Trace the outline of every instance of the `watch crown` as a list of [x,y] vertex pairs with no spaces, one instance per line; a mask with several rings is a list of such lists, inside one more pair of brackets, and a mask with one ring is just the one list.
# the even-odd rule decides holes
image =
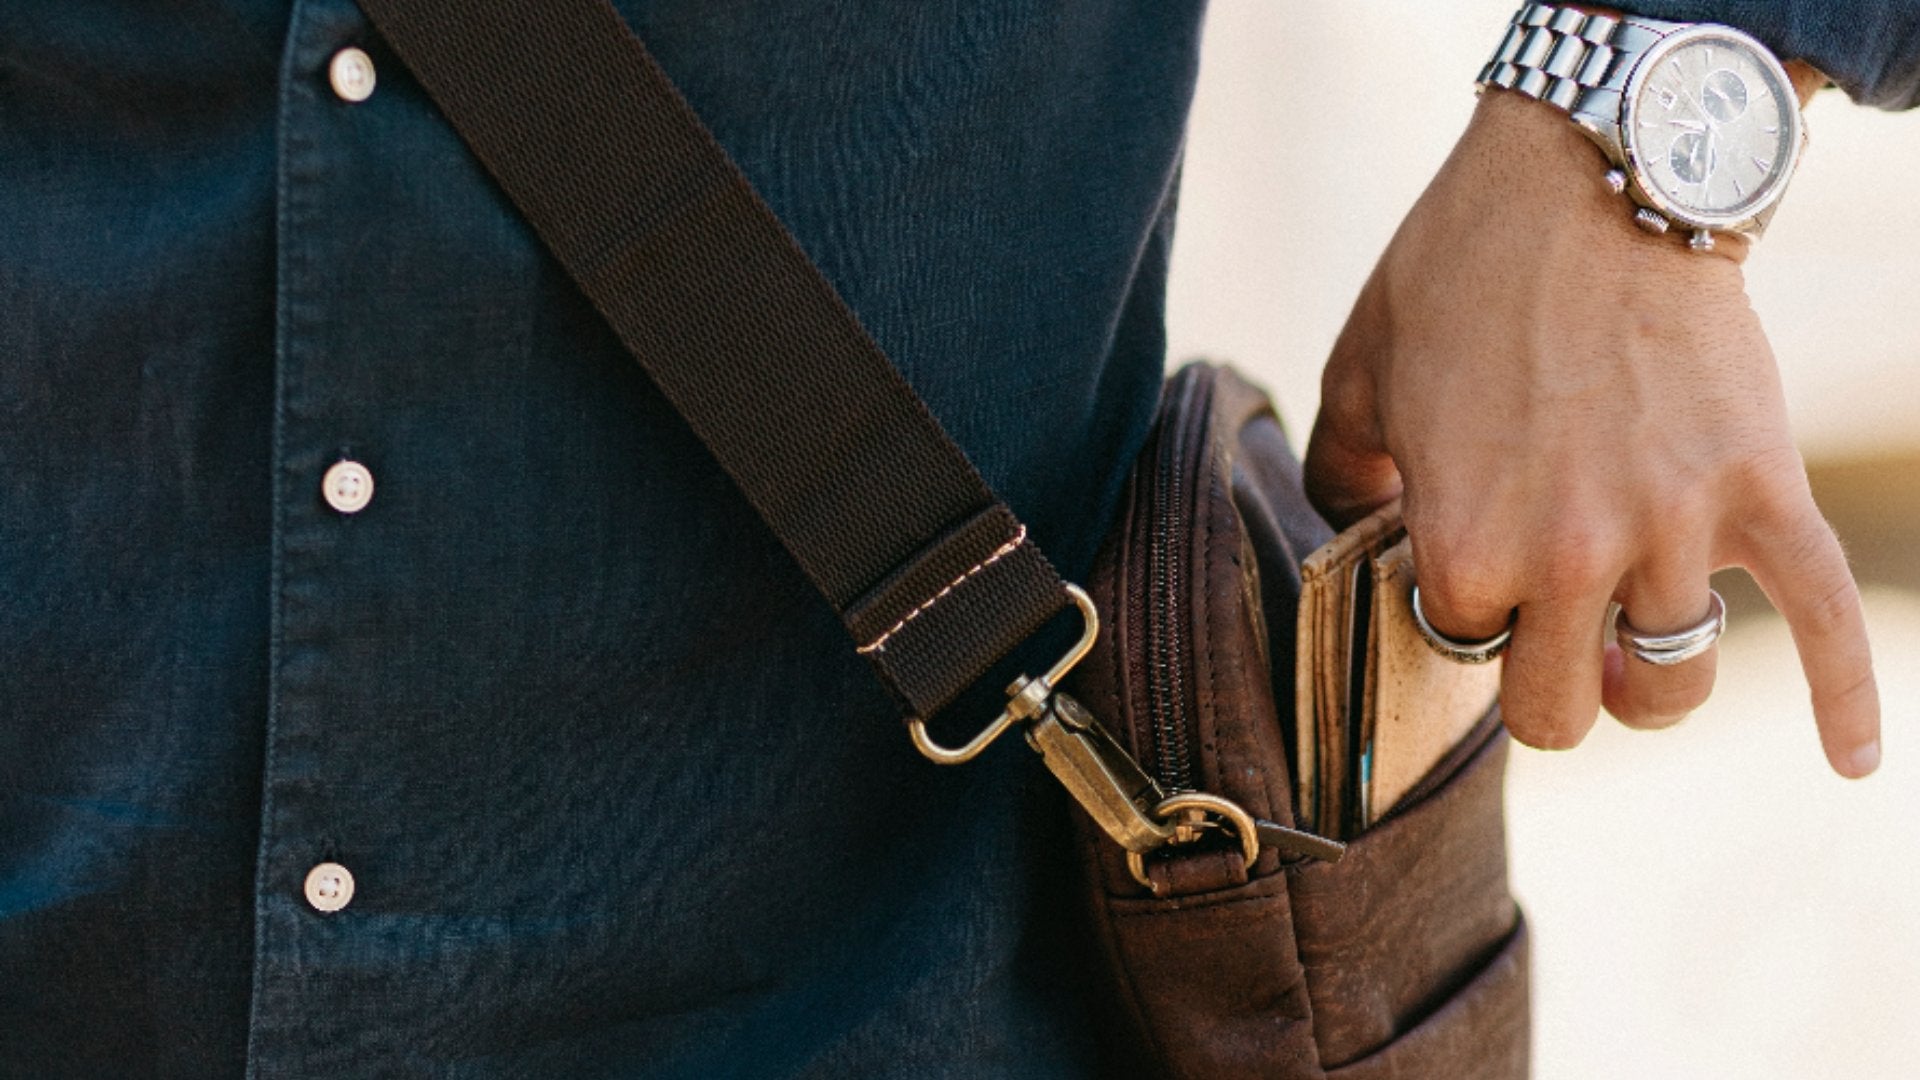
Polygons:
[[1711,231],[1704,229],[1696,229],[1690,239],[1689,244],[1693,251],[1702,253],[1711,252],[1715,246],[1715,240]]
[[1607,171],[1602,179],[1610,191],[1616,195],[1623,194],[1626,190],[1628,179],[1627,175],[1623,170],[1616,168]]
[[1634,223],[1647,232],[1657,235],[1663,234],[1668,231],[1670,224],[1668,219],[1656,211],[1646,208],[1640,208],[1634,215]]

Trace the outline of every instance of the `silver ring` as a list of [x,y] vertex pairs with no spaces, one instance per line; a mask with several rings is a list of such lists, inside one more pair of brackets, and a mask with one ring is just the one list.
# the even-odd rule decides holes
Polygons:
[[1710,608],[1707,617],[1693,627],[1668,635],[1643,635],[1634,630],[1624,618],[1624,612],[1616,615],[1615,632],[1621,647],[1642,661],[1657,666],[1674,666],[1698,657],[1713,648],[1726,629],[1727,615],[1724,600],[1716,590],[1710,589]]
[[1459,641],[1437,631],[1428,620],[1422,609],[1418,584],[1412,589],[1411,610],[1417,627],[1429,646],[1446,658],[1457,663],[1476,665],[1492,661],[1506,650],[1511,640],[1511,626],[1488,638],[1478,641]]

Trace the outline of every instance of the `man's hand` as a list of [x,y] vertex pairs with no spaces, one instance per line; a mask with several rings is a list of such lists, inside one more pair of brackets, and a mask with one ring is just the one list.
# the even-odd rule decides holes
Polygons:
[[1362,293],[1323,375],[1323,402],[1306,460],[1309,494],[1340,525],[1402,493],[1426,613],[1439,631],[1457,639],[1484,639],[1514,621],[1501,694],[1507,726],[1524,744],[1551,749],[1577,745],[1604,706],[1630,727],[1657,728],[1677,722],[1709,696],[1716,654],[1656,668],[1601,642],[1610,601],[1640,634],[1669,634],[1695,625],[1709,613],[1709,574],[1722,566],[1746,566],[1789,622],[1807,675],[1823,744],[1832,768],[1850,778],[1871,773],[1879,759],[1879,705],[1858,593],[1839,544],[1815,506],[1789,430],[1775,360],[1743,288],[1744,242],[1723,237],[1714,255],[1692,253],[1681,238],[1645,236],[1630,223],[1630,205],[1603,186],[1604,159],[1560,113],[1514,94],[1488,91],[1454,153],[1402,225]]

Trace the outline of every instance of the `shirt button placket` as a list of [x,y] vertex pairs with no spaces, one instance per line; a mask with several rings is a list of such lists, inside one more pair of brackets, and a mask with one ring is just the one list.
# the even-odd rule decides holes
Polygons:
[[372,56],[350,44],[369,29],[351,0],[296,0],[281,100],[276,395],[273,618],[256,917],[254,995],[249,1037],[249,1076],[314,1076],[319,1054],[345,1051],[315,1033],[315,1014],[339,988],[332,961],[359,940],[355,924],[378,917],[368,912],[349,922],[341,913],[354,903],[365,909],[353,870],[324,856],[337,840],[359,845],[371,864],[382,854],[365,836],[364,822],[328,795],[378,767],[354,758],[353,707],[362,683],[352,678],[360,610],[345,600],[359,579],[358,544],[374,542],[369,532],[344,528],[346,517],[366,514],[376,491],[369,465],[341,451],[355,429],[383,418],[355,388],[352,372],[372,334],[364,331],[363,278],[341,270],[341,255],[366,222],[354,217],[363,177],[352,166],[368,151],[366,115],[343,107],[368,102],[378,81]]

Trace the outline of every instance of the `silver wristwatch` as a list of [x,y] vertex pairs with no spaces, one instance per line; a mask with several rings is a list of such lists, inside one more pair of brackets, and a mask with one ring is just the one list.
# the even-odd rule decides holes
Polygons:
[[1781,63],[1760,43],[1738,30],[1715,24],[1681,24],[1630,16],[1615,18],[1542,3],[1527,3],[1515,14],[1498,49],[1477,80],[1479,86],[1513,90],[1561,108],[1601,149],[1613,166],[1605,174],[1606,184],[1639,205],[1633,219],[1643,228],[1659,234],[1676,225],[1690,231],[1694,250],[1711,250],[1717,231],[1759,238],[1786,190],[1807,139],[1795,89]]

